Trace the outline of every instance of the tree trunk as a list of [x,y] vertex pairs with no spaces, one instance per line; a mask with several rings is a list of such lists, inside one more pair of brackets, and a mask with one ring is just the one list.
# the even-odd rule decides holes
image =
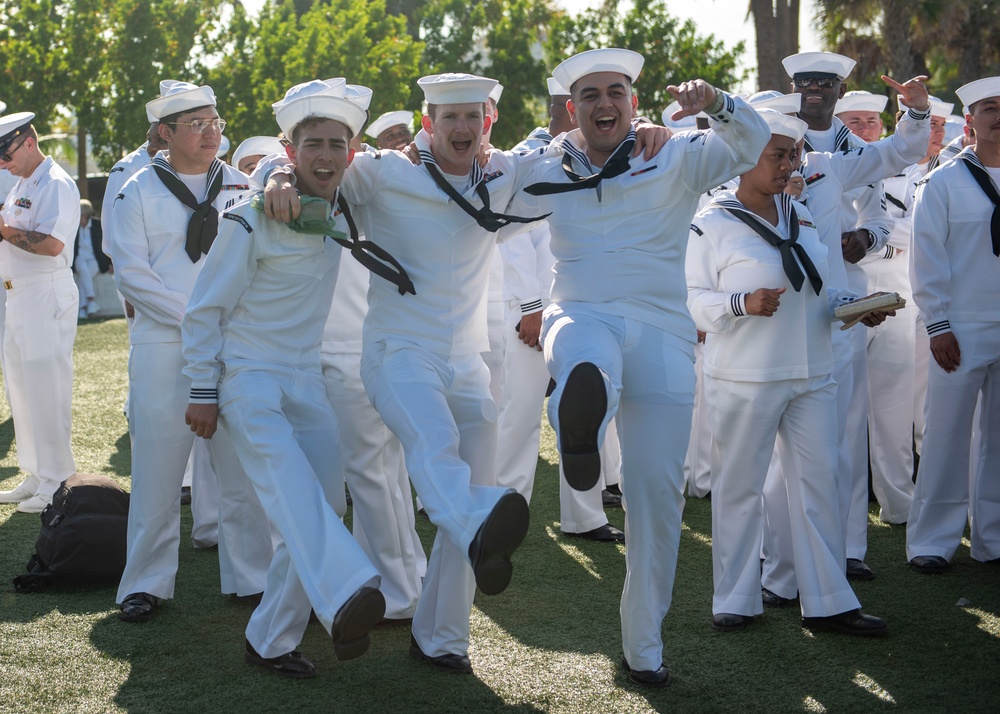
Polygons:
[[800,0],[751,0],[750,11],[754,21],[755,31],[759,90],[778,90],[784,92],[788,91],[789,79],[781,64],[781,60],[790,55],[798,52],[798,29]]
[[914,58],[911,39],[911,30],[914,13],[914,3],[910,0],[882,0],[882,26],[883,46],[887,49],[888,74],[902,83],[914,76]]
[[87,145],[86,147],[87,134],[86,129],[80,126],[78,121],[77,140],[77,158],[78,186],[81,199],[88,199],[89,195],[87,175]]

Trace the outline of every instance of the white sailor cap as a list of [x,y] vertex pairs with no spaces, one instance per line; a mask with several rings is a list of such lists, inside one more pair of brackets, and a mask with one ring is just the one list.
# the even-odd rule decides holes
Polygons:
[[231,147],[231,143],[228,137],[224,135],[221,137],[220,144],[217,150],[216,156],[220,159],[226,155]]
[[360,131],[366,118],[366,112],[357,104],[346,97],[346,81],[342,77],[330,80],[314,80],[296,85],[288,90],[282,100],[272,104],[278,124],[285,136],[291,138],[292,129],[307,117],[315,116],[335,120],[347,126],[354,136]]
[[866,111],[880,113],[885,110],[888,100],[886,95],[875,94],[862,90],[848,91],[843,97],[839,99],[835,107],[834,113],[839,114],[844,112],[857,111]]
[[754,93],[746,101],[755,109],[772,109],[784,114],[794,114],[800,111],[802,95],[797,93],[784,94],[774,90],[768,90]]
[[2,115],[4,111],[6,111],[7,106],[5,102],[1,101],[0,102],[0,115]]
[[493,100],[494,104],[498,104],[505,88],[498,82],[494,88],[491,91],[488,98]]
[[549,77],[547,80],[547,85],[549,96],[570,96],[571,93],[553,77]]
[[345,84],[345,97],[359,106],[366,111],[369,109],[373,93],[373,90],[365,86],[353,84]]
[[844,80],[851,72],[856,64],[855,60],[835,53],[825,52],[805,52],[789,56],[782,60],[782,64],[789,76],[793,78],[798,74],[818,73],[834,75]]
[[566,59],[553,70],[553,77],[564,87],[571,89],[574,83],[586,75],[599,72],[613,72],[625,75],[633,84],[638,77],[644,64],[644,59],[642,55],[631,50],[616,48],[603,48],[583,52]]
[[418,84],[424,93],[425,98],[428,104],[438,105],[476,103],[485,103],[497,84],[497,80],[464,73],[445,73],[443,74],[429,75],[418,79]]
[[412,130],[412,124],[414,116],[412,112],[404,110],[398,110],[385,113],[380,116],[370,124],[366,129],[366,134],[377,139],[378,135],[395,126],[402,125]]
[[964,85],[956,90],[956,94],[963,103],[965,115],[969,113],[968,107],[977,102],[990,97],[1000,97],[1000,77],[989,77],[973,81]]
[[676,121],[672,119],[672,115],[681,108],[678,101],[674,101],[664,109],[661,116],[663,126],[673,129],[680,129],[684,130],[697,128],[697,117],[693,115],[684,117]]
[[15,114],[10,114],[4,117],[0,117],[0,153],[6,152],[9,146],[31,126],[31,120],[35,118],[34,112],[18,112]]
[[[945,102],[933,96],[929,96],[929,100],[931,115],[937,117],[946,118],[950,116],[954,108],[954,104]],[[909,108],[902,103],[903,95],[897,95],[897,105],[902,112],[906,112]],[[965,124],[964,118],[962,118],[960,123]]]
[[809,125],[799,118],[782,113],[773,109],[764,108],[756,110],[768,125],[772,135],[777,135],[789,137],[796,142],[802,139]]
[[280,140],[276,137],[268,136],[255,136],[248,138],[241,142],[233,154],[231,162],[233,166],[238,168],[240,162],[245,158],[251,156],[267,156],[285,152]]
[[172,80],[165,80],[160,83],[161,96],[146,103],[147,118],[152,122],[159,121],[164,117],[205,106],[216,106],[216,97],[211,87],[206,85],[198,86],[187,82]]
[[0,153],[6,152],[7,148],[20,136],[27,130],[35,116],[33,112],[19,112],[6,116],[0,117]]

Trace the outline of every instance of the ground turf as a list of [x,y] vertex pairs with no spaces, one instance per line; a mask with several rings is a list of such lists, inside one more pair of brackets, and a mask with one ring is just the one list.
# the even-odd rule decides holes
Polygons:
[[[552,433],[546,430],[533,501],[531,531],[515,558],[515,575],[509,590],[494,598],[477,596],[470,656],[477,675],[467,678],[435,672],[408,657],[408,630],[376,630],[367,656],[339,664],[323,630],[311,625],[300,649],[317,664],[319,677],[306,681],[285,681],[243,664],[243,629],[251,609],[219,595],[216,552],[194,551],[184,536],[176,596],[146,625],[120,623],[115,616],[114,589],[72,590],[39,594],[13,594],[10,583],[31,554],[39,517],[14,513],[14,506],[0,506],[0,610],[0,712],[392,712],[717,712],[828,711],[983,712],[1000,710],[1000,567],[971,562],[965,542],[947,575],[926,577],[909,571],[904,558],[904,529],[871,522],[869,558],[878,579],[855,586],[866,609],[889,620],[890,636],[866,640],[801,630],[797,609],[770,610],[745,632],[724,635],[711,630],[710,504],[694,498],[687,505],[673,605],[663,625],[667,662],[674,679],[666,690],[648,691],[631,686],[616,666],[621,656],[618,605],[624,574],[623,548],[562,538],[558,525],[558,494]],[[83,323],[77,336],[74,448],[80,471],[110,475],[128,485],[129,443],[121,408],[125,393],[126,340],[123,320]],[[19,483],[8,410],[0,411],[0,489]],[[430,546],[433,528],[419,518],[420,534]],[[182,532],[190,533],[190,509],[182,508]],[[612,524],[623,526],[622,511],[610,511]]]

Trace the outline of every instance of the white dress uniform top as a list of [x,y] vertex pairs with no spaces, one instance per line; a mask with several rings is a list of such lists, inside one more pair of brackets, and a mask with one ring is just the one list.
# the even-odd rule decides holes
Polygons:
[[[130,594],[145,592],[163,599],[172,597],[177,568],[179,537],[179,493],[195,437],[183,420],[190,390],[190,379],[182,374],[181,324],[194,283],[204,263],[204,257],[193,263],[185,250],[185,238],[191,212],[171,193],[150,164],[134,175],[123,188],[112,211],[110,248],[118,289],[137,311],[131,333],[129,427],[132,440],[132,485],[127,562],[118,593],[118,602]],[[223,592],[248,595],[263,591],[272,553],[271,538],[260,503],[246,479],[229,438],[221,429],[209,445],[220,493],[219,548]],[[213,204],[220,212],[248,193],[247,176],[222,164],[222,189]],[[160,153],[155,161],[165,170],[172,170]],[[199,192],[204,197],[206,181]]]
[[380,589],[386,601],[386,617],[392,619],[412,618],[416,607],[427,563],[423,548],[415,530],[413,501],[400,443],[384,423],[366,396],[360,373],[363,321],[368,309],[367,296],[370,273],[357,260],[345,255],[340,262],[330,310],[324,328],[321,352],[321,361],[327,396],[336,415],[340,433],[340,453],[345,477],[353,502],[353,535],[382,577]]
[[[837,510],[829,506],[837,502],[835,470],[837,443],[834,367],[830,328],[835,305],[853,297],[842,290],[820,287],[819,295],[807,279],[796,292],[785,273],[779,251],[726,209],[747,211],[733,193],[722,193],[694,218],[687,256],[688,301],[697,327],[709,333],[705,343],[706,394],[714,438],[712,477],[714,592],[713,612],[751,616],[763,613],[758,565],[764,516],[760,498],[777,436],[777,451],[784,465],[786,505],[791,515],[791,538],[803,617],[826,617],[860,607],[845,576],[842,562],[843,536]],[[772,228],[776,238],[787,241],[792,219],[799,223],[798,242],[825,280],[826,247],[821,244],[807,209],[778,194],[779,225]],[[745,296],[762,287],[785,289],[779,310],[766,319],[746,315]]]
[[[909,261],[913,295],[930,338],[951,331],[959,342],[962,360],[954,372],[947,373],[931,358],[929,370],[925,433],[916,487],[907,525],[907,558],[936,555],[949,561],[960,543],[968,515],[967,500],[971,502],[973,524],[972,557],[983,561],[1000,558],[1000,496],[995,475],[1000,456],[1000,391],[995,387],[1000,379],[1000,261],[991,245],[990,222],[995,207],[974,179],[967,164],[982,166],[972,147],[964,149],[955,160],[933,171],[917,190],[913,221],[913,247]],[[982,395],[983,445],[970,496],[968,480],[973,413],[980,391]],[[1000,184],[1000,169],[985,169],[995,186]]]
[[[5,241],[0,243],[0,279],[6,289],[6,322],[3,334],[4,370],[16,438],[19,468],[27,474],[26,485],[47,503],[61,482],[76,472],[71,443],[73,368],[73,349],[78,311],[78,291],[70,269],[74,241],[80,218],[79,192],[74,182],[50,157],[46,157],[29,176],[20,178],[7,195],[2,208],[3,222],[10,227],[52,236],[65,244],[58,256],[31,254]],[[25,113],[27,123],[34,116]]]
[[[925,153],[930,130],[930,112],[918,113],[911,109],[903,116],[893,136],[843,152],[812,151],[806,154],[800,171],[805,178],[808,195],[807,203],[822,242],[827,248],[826,284],[829,288],[850,290],[850,283],[841,247],[843,195],[853,189],[893,175],[919,160]],[[762,577],[764,587],[783,597],[794,597],[796,590],[791,544],[789,540],[787,507],[783,498],[769,499],[768,495],[781,485],[780,465],[776,463],[765,487],[765,506],[767,510],[765,541],[765,560]],[[837,391],[839,460],[838,475],[839,510],[846,534],[848,530],[847,519],[855,492],[854,474],[846,447],[847,413],[854,386],[852,365],[853,337],[833,325],[832,336],[835,363],[834,374]]]
[[191,380],[191,402],[210,402],[217,389],[220,420],[232,437],[241,462],[281,540],[276,546],[263,599],[247,624],[247,640],[263,658],[277,657],[297,648],[312,608],[329,633],[338,609],[361,587],[377,582],[378,573],[340,520],[346,510],[342,469],[336,449],[339,439],[337,422],[326,396],[320,362],[322,327],[327,318],[342,248],[324,236],[297,234],[280,222],[266,219],[245,201],[223,214],[218,238],[197,281],[183,325],[186,376]]
[[[601,369],[608,395],[607,411],[597,439],[601,444],[610,418],[617,417],[622,453],[622,485],[626,506],[627,574],[620,610],[625,658],[633,671],[657,671],[663,663],[661,625],[670,605],[680,533],[684,483],[683,464],[689,438],[694,388],[693,347],[697,335],[686,305],[684,259],[690,222],[701,194],[753,166],[771,133],[755,111],[738,99],[720,92],[722,105],[711,131],[676,134],[654,158],[632,157],[629,171],[587,190],[536,197],[521,193],[511,209],[522,212],[554,212],[548,219],[555,262],[551,304],[544,313],[543,340],[546,362],[557,386],[548,404],[549,421],[559,434],[559,405],[569,372],[586,361]],[[563,153],[571,155],[575,171],[582,176],[597,173],[580,145],[581,135],[577,129],[552,141],[546,157],[529,178],[536,181],[567,183],[562,166]]]

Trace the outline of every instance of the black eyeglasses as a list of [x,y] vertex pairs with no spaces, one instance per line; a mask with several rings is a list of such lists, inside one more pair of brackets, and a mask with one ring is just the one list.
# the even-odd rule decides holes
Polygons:
[[0,160],[6,163],[11,161],[13,156],[26,141],[27,137],[24,137],[17,146],[7,151],[0,154]]
[[807,88],[814,83],[820,88],[825,89],[831,89],[840,81],[834,77],[826,77],[822,78],[814,77],[798,77],[793,79],[793,84],[798,88],[806,89]]

